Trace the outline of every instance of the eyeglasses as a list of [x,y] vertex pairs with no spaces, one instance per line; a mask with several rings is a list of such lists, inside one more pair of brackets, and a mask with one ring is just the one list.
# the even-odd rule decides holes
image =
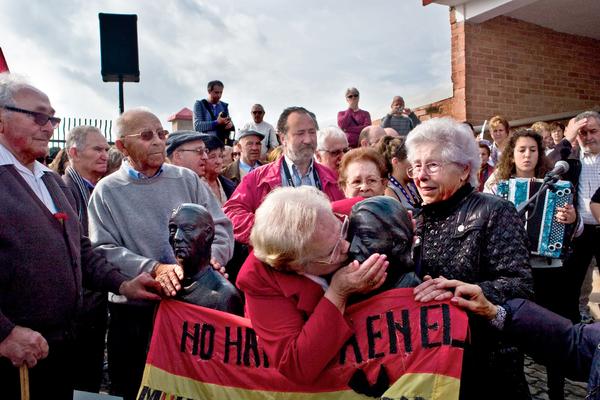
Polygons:
[[349,148],[342,148],[344,149],[340,149],[332,151],[325,149],[319,149],[319,151],[323,151],[328,153],[335,157],[339,156],[346,153],[351,149]]
[[151,141],[154,137],[155,132],[156,134],[160,140],[165,140],[169,132],[166,130],[160,129],[156,131],[157,132],[150,130],[145,130],[141,132],[136,134],[125,135],[122,137],[128,137],[139,136],[142,140],[147,141]]
[[357,189],[364,185],[368,188],[372,188],[378,184],[382,181],[382,178],[370,177],[365,178],[367,179],[361,180],[357,179],[347,183],[351,188],[356,189]]
[[197,154],[198,155],[208,155],[209,151],[207,148],[198,148],[194,149],[177,149],[177,151],[186,152],[193,152]]
[[339,237],[327,261],[317,260],[313,262],[320,264],[333,264],[337,257],[343,242],[346,238],[348,232],[349,224],[349,220],[347,215],[343,215],[343,219]]
[[357,94],[349,94],[351,95],[347,95],[346,98],[350,99],[353,98],[357,98],[360,96]]
[[262,114],[265,112],[263,111],[252,111],[252,114]]
[[448,164],[452,164],[452,162],[428,162],[424,166],[420,165],[416,165],[412,166],[407,169],[407,174],[409,178],[414,179],[423,169],[427,175],[433,175],[437,174],[444,165]]
[[32,116],[35,123],[40,126],[45,126],[49,120],[54,129],[60,123],[61,119],[56,117],[50,116],[46,114],[40,112],[32,111],[10,106],[0,106],[3,108],[10,111],[22,113]]

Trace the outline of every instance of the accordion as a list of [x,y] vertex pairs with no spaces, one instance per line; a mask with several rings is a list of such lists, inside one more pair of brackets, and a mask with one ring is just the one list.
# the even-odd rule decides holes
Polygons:
[[[527,219],[525,226],[529,240],[531,254],[554,258],[560,258],[565,235],[565,225],[556,221],[555,216],[557,207],[573,203],[573,188],[570,182],[560,180],[539,196],[534,209],[526,213]],[[499,182],[497,188],[497,194],[513,203],[517,208],[538,192],[543,183],[542,179],[515,178]]]

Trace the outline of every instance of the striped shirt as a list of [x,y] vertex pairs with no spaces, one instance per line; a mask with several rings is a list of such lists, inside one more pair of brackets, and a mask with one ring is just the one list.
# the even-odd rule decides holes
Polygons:
[[600,154],[595,155],[582,153],[580,158],[582,165],[578,187],[578,199],[577,210],[581,216],[584,224],[596,225],[597,222],[591,213],[589,205],[592,197],[597,189],[600,187]]

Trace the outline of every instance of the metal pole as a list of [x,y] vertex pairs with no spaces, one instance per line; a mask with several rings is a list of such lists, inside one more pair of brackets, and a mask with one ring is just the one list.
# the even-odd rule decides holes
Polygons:
[[119,75],[119,106],[120,114],[123,114],[124,112],[124,105],[123,86],[123,76],[121,75]]

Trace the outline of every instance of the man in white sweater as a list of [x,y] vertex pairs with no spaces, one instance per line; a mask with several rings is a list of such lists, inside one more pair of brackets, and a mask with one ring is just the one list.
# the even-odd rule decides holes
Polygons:
[[[175,257],[169,243],[168,221],[173,210],[183,203],[194,203],[202,205],[210,212],[215,224],[215,238],[212,246],[213,264],[225,265],[233,254],[233,237],[232,224],[224,214],[208,187],[190,170],[165,163],[165,143],[167,133],[156,116],[145,109],[132,109],[121,115],[116,122],[118,138],[116,142],[117,147],[126,157],[120,169],[99,182],[91,197],[89,207],[89,233],[93,246],[126,275],[133,277],[143,272],[159,275],[179,272]],[[111,393],[129,399],[135,398],[144,368],[147,344],[151,333],[154,304],[128,302],[121,296],[109,293],[109,308],[111,316],[108,337],[109,372],[111,380]]]

